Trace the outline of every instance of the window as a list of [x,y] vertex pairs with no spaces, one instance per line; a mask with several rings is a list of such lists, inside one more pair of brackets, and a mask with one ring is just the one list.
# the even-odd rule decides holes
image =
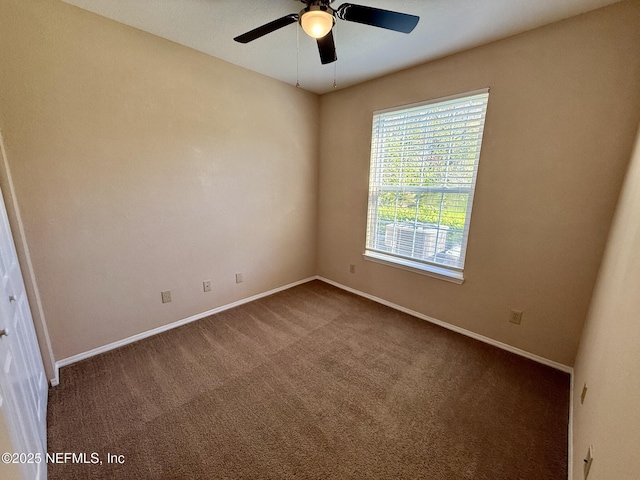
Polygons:
[[369,197],[365,258],[461,283],[463,279],[463,272],[472,204],[489,92],[485,89],[395,109],[375,112],[373,119]]

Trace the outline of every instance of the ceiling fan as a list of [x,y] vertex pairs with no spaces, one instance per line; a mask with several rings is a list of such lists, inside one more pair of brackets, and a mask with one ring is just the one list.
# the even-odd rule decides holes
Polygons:
[[316,38],[322,65],[334,62],[337,58],[332,30],[337,18],[343,20],[379,27],[404,33],[410,33],[415,27],[419,20],[418,16],[371,7],[345,3],[336,9],[329,7],[334,0],[299,0],[307,6],[298,13],[290,14],[270,22],[234,38],[237,42],[245,44],[290,24],[298,22],[307,35]]

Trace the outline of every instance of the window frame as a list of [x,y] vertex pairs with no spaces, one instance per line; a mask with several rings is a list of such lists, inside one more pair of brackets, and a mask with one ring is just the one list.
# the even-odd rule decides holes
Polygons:
[[[490,88],[480,89],[401,106],[374,111],[372,117],[370,172],[368,188],[365,247],[363,254],[363,259],[386,265],[460,284],[464,283],[464,264],[466,260],[466,254],[478,168],[482,151],[488,106]],[[374,157],[376,153],[376,117],[388,113],[398,113],[418,108],[486,94],[484,116],[478,142],[479,150],[474,162],[472,180],[469,187],[461,187],[452,189],[440,186],[385,186],[371,185],[375,168],[379,168],[380,160]],[[462,266],[446,265],[422,259],[418,259],[396,253],[391,253],[370,247],[370,230],[373,224],[378,225],[376,218],[379,211],[378,196],[383,192],[394,191],[408,193],[461,193],[467,195],[466,215],[462,232],[461,246],[462,252]],[[372,212],[372,205],[376,206]]]

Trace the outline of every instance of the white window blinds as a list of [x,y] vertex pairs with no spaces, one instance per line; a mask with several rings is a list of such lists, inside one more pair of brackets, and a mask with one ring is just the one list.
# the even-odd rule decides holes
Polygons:
[[427,270],[434,265],[439,273],[451,271],[460,277],[464,264],[470,217],[489,92],[485,89],[456,96],[401,108],[374,113],[372,139],[369,199],[365,253],[393,262]]

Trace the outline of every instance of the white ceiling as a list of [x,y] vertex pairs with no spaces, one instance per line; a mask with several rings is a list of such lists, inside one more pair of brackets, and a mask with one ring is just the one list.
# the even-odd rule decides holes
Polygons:
[[[321,66],[315,40],[308,37],[295,23],[247,44],[236,43],[233,38],[254,28],[290,13],[297,13],[305,6],[299,0],[63,0],[68,3],[249,69],[291,84],[296,85],[296,35],[299,30],[299,81],[301,88],[320,94],[333,90],[334,66],[337,72],[338,89],[544,25],[614,3],[620,0],[355,0],[348,2],[419,15],[420,22],[411,34],[398,33],[374,27],[338,20],[334,31],[338,61],[332,64]],[[347,1],[336,0],[332,7],[336,8]]]

